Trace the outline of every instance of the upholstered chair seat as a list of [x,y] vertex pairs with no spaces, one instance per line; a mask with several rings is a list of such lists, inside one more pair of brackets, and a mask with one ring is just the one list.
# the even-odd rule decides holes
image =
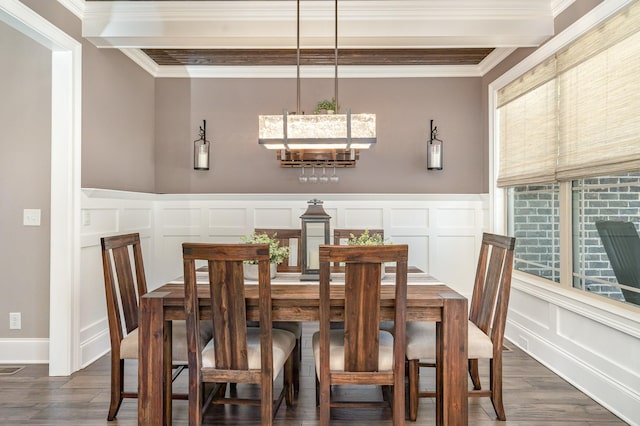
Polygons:
[[[187,342],[186,338],[187,334],[186,325],[186,321],[182,320],[172,321],[172,359],[174,363],[187,363]],[[121,340],[120,355],[121,359],[138,359],[138,327],[126,336]],[[212,334],[212,327],[210,323],[203,321],[200,327],[200,335],[201,345],[204,346],[211,340]]]
[[[335,329],[330,331],[330,371],[344,371],[344,357],[345,353],[344,336],[344,330],[339,330]],[[392,334],[386,331],[380,331],[379,338],[379,346],[378,371],[391,371],[393,368],[393,338]],[[320,347],[320,335],[317,331],[312,338],[312,344],[316,367],[316,372],[319,373],[320,369],[320,359],[319,355]]]
[[[273,379],[275,380],[281,371],[289,355],[292,351],[296,343],[296,339],[294,334],[288,331],[274,328],[272,332],[273,350]],[[247,353],[248,369],[253,370],[261,369],[260,328],[247,328]],[[202,354],[202,367],[215,367],[215,345],[212,339],[204,348]]]
[[[408,359],[418,359],[435,360],[436,348],[436,327],[434,322],[416,322],[412,321],[407,323],[406,328],[406,354]],[[473,359],[488,359],[492,357],[493,353],[493,344],[490,337],[477,327],[472,321],[468,321],[468,358]]]

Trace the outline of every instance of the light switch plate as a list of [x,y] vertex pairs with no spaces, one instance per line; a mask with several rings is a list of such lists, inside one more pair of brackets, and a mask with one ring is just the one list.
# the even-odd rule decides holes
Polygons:
[[24,209],[23,214],[23,225],[28,226],[40,226],[41,222],[41,209]]

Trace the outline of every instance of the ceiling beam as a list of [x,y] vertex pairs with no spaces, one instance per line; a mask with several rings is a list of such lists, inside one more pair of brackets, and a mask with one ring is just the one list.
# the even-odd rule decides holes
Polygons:
[[[339,44],[341,48],[389,48],[393,49],[447,47],[507,47],[536,46],[553,35],[553,13],[549,2],[537,0],[511,0],[507,2],[499,0],[436,0],[432,1],[410,0],[383,1],[379,0],[354,0],[339,3]],[[99,47],[130,48],[200,48],[217,49],[240,48],[257,49],[268,48],[283,49],[296,47],[296,1],[229,1],[118,1],[87,1],[84,12],[82,35]],[[303,48],[331,48],[334,44],[334,2],[326,0],[302,1],[300,16],[300,43]]]

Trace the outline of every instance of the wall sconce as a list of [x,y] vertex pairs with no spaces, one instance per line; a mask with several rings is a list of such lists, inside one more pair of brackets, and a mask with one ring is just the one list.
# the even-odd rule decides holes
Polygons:
[[209,156],[210,144],[208,140],[206,140],[206,120],[203,120],[203,126],[200,126],[199,130],[199,134],[200,138],[194,141],[194,170],[209,170]]
[[300,217],[302,221],[301,236],[302,243],[301,281],[319,281],[319,246],[323,244],[329,244],[330,217],[325,211],[322,206],[323,201],[316,199],[308,201],[309,206],[305,213]]
[[433,124],[433,119],[430,122],[431,129],[427,155],[427,170],[443,170],[443,141],[437,138],[437,125],[434,129]]

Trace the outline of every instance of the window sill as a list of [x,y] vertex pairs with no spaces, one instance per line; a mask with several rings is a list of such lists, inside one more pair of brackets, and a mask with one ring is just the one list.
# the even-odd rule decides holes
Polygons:
[[513,270],[512,288],[566,309],[600,323],[604,324],[621,332],[640,338],[640,307],[635,307],[576,289],[564,287],[559,284],[525,273]]

